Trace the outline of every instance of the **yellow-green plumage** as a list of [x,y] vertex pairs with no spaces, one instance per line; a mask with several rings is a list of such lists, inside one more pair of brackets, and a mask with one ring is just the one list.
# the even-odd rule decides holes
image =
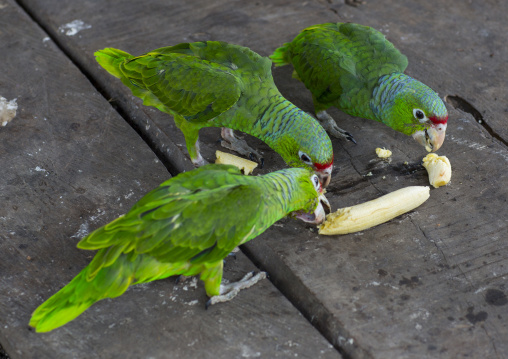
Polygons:
[[195,170],[181,174],[165,182],[138,201],[127,214],[96,230],[78,242],[78,248],[98,251],[92,261],[67,285],[36,309],[29,323],[39,332],[46,332],[65,324],[79,315],[98,300],[120,296],[131,285],[165,278],[174,275],[200,275],[209,296],[218,295],[222,276],[223,259],[237,246],[257,236],[281,218],[294,211],[312,212],[319,204],[319,194],[311,178],[317,176],[304,169],[288,169],[257,177],[244,176],[236,167],[223,165],[207,165]]
[[[441,146],[448,116],[445,105],[436,93],[427,86],[403,73],[408,65],[407,57],[402,54],[379,32],[372,28],[352,23],[327,23],[312,26],[305,29],[290,42],[277,49],[270,57],[277,66],[292,64],[294,68],[294,77],[302,81],[312,94],[316,113],[321,120],[332,120],[325,110],[333,106],[351,115],[379,121],[402,133],[409,135],[434,127],[439,127],[435,147]],[[424,116],[416,115],[416,110],[420,110]]]
[[[140,56],[132,56],[120,50],[109,48],[95,52],[96,59],[100,65],[130,88],[134,95],[142,99],[145,105],[155,107],[174,116],[175,122],[183,132],[191,159],[197,166],[203,162],[197,145],[199,130],[204,127],[223,127],[242,131],[263,140],[273,149],[278,152],[289,165],[315,168],[326,166],[330,167],[333,161],[333,153],[330,139],[324,130],[314,118],[296,107],[284,98],[277,89],[273,81],[270,60],[255,53],[248,48],[216,41],[185,43],[174,46],[157,49]],[[299,152],[305,153],[311,160],[306,162],[301,160]]]

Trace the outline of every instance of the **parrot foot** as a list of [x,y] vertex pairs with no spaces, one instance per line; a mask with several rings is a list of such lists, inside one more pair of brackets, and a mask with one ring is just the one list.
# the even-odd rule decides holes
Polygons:
[[228,128],[223,127],[221,130],[221,135],[223,139],[221,142],[221,145],[226,148],[236,152],[241,155],[249,157],[250,160],[256,162],[260,164],[260,168],[262,168],[264,163],[264,157],[255,150],[248,145],[245,140],[241,140],[235,136],[233,130]]
[[194,159],[191,158],[191,160],[195,167],[200,167],[205,165],[209,163],[209,162],[204,159],[201,155],[202,154],[198,153],[198,157]]
[[236,253],[240,251],[239,247],[235,247],[227,256],[228,257],[233,257],[236,261]]
[[219,303],[228,301],[234,298],[238,294],[240,290],[248,288],[255,284],[259,281],[263,279],[267,278],[267,273],[262,271],[254,275],[254,272],[250,272],[245,275],[240,281],[232,283],[220,285],[220,294],[216,296],[211,297],[207,302],[205,307],[207,310],[209,306]]
[[192,162],[195,167],[200,167],[205,165],[209,163],[202,156],[200,152],[199,140],[196,140],[194,145],[190,148],[188,147],[189,154]]
[[316,116],[321,123],[324,129],[331,135],[337,138],[341,138],[342,137],[356,144],[356,141],[350,133],[342,129],[338,126],[334,120],[327,112],[323,110],[317,113]]
[[192,277],[181,275],[179,275],[176,279],[175,281],[175,285],[178,285],[185,282],[190,278]]

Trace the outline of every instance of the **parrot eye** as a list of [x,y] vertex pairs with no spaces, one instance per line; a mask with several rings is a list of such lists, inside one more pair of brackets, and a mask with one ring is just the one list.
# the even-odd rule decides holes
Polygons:
[[318,176],[314,174],[311,178],[311,180],[316,190],[319,192],[320,188],[320,182]]
[[299,151],[299,157],[301,160],[303,162],[307,164],[312,165],[312,162],[308,155],[301,151]]
[[422,123],[427,121],[427,117],[426,117],[424,112],[422,110],[418,109],[413,109],[413,113],[414,117],[420,121]]

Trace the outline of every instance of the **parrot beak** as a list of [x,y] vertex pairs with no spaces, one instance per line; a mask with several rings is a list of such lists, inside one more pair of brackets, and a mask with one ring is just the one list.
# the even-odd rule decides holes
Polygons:
[[329,202],[325,196],[323,192],[319,197],[320,204],[323,208],[325,213],[331,213],[331,206]]
[[326,215],[325,208],[328,213],[332,212],[331,211],[331,207],[326,197],[322,193],[319,197],[319,202],[316,210],[312,213],[299,212],[295,213],[297,218],[307,223],[320,224],[324,222]]
[[447,125],[446,123],[440,123],[436,124],[433,124],[427,129],[415,132],[412,136],[419,143],[429,152],[436,152],[442,145],[444,141]]
[[333,169],[333,165],[331,165],[328,167],[320,170],[316,170],[316,173],[323,187],[324,188],[328,186],[331,180],[331,174]]

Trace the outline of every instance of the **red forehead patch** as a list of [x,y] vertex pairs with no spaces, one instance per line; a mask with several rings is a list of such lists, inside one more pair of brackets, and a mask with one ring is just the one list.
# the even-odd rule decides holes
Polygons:
[[332,166],[333,165],[334,157],[332,153],[332,158],[330,162],[325,164],[315,163],[313,164],[316,170],[321,171],[326,169]]
[[434,117],[429,117],[430,121],[435,124],[446,124],[448,119],[448,115],[445,117],[440,117],[432,116]]
[[330,163],[326,164],[313,163],[316,170],[321,171],[326,169],[332,166],[333,164],[333,159]]

